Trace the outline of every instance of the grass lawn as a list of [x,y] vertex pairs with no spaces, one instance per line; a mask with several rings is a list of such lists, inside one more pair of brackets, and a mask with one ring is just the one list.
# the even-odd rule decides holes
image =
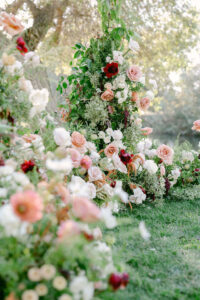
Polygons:
[[[114,253],[117,257],[119,262],[125,262],[127,265],[127,270],[130,275],[130,282],[128,286],[125,290],[114,293],[104,292],[94,299],[115,300],[140,300],[152,299],[156,300],[161,299],[200,299],[200,200],[192,201],[188,201],[178,202],[167,201],[156,205],[148,204],[144,206],[134,208],[132,212],[122,212],[118,219],[119,226],[112,231],[107,231],[106,235],[115,237],[115,243],[113,249]],[[141,219],[145,222],[147,229],[151,232],[151,237],[149,241],[144,241],[140,236],[137,229]]]

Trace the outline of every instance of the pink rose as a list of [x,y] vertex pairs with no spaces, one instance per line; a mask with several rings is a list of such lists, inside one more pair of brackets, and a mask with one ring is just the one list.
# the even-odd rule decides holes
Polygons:
[[138,93],[134,91],[132,93],[131,101],[133,102],[137,102],[139,98]]
[[80,197],[76,197],[73,199],[72,210],[75,216],[85,222],[94,222],[100,219],[100,211],[98,207],[92,202],[86,198]]
[[91,158],[87,155],[85,155],[81,160],[80,164],[82,168],[86,169],[87,170],[92,166],[92,162]]
[[1,12],[0,17],[0,26],[3,26],[3,28],[6,32],[12,36],[19,34],[24,30],[24,26],[21,23],[13,14],[9,14],[5,12]]
[[164,176],[166,172],[164,165],[161,165],[160,170],[161,177],[162,176]]
[[55,192],[57,195],[61,197],[62,201],[67,204],[69,204],[70,200],[70,193],[68,189],[63,185],[61,183],[57,183],[55,187]]
[[141,129],[143,135],[145,136],[150,135],[153,131],[153,129],[149,127],[146,127]]
[[150,104],[150,99],[146,97],[142,98],[139,102],[138,105],[141,110],[145,111],[149,108]]
[[200,132],[200,120],[196,120],[193,124],[192,130],[194,130]]
[[112,157],[115,153],[118,154],[118,150],[119,151],[117,147],[113,144],[112,143],[110,144],[105,148],[104,152],[107,157]]
[[89,181],[96,181],[101,180],[103,179],[102,172],[99,167],[91,166],[93,167],[91,167],[88,169]]
[[78,225],[75,221],[71,220],[67,220],[67,221],[61,223],[60,227],[58,228],[57,235],[60,241],[61,240],[64,238],[71,238],[75,236],[80,234],[81,233],[80,229]]
[[114,92],[112,90],[108,89],[101,95],[101,99],[105,101],[111,101],[114,97]]
[[71,157],[71,159],[73,163],[74,168],[78,168],[80,165],[81,159],[81,155],[79,151],[73,148],[68,148],[67,151],[69,153]]
[[10,197],[10,201],[13,208],[15,214],[23,221],[25,221],[33,223],[41,219],[42,217],[42,213],[43,207],[42,200],[38,194],[34,191],[30,190],[28,190],[24,192],[19,192]]
[[157,156],[163,160],[163,162],[167,164],[167,165],[171,165],[172,164],[174,152],[173,149],[168,146],[164,144],[163,144],[159,146],[157,150]]
[[71,138],[72,143],[74,146],[80,148],[78,147],[82,148],[86,143],[86,140],[84,136],[78,132],[76,132],[76,131],[72,133]]
[[132,81],[139,81],[142,76],[142,73],[139,67],[135,65],[132,66],[128,68],[130,69],[127,70],[127,74],[128,78]]

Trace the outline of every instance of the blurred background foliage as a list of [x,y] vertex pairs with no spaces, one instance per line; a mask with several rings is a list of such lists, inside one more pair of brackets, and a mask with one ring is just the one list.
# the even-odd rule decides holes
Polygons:
[[[157,80],[158,87],[155,99],[149,112],[144,117],[146,125],[154,127],[154,136],[162,138],[163,134],[170,140],[174,140],[178,135],[189,138],[196,135],[191,131],[193,121],[200,118],[200,68],[198,64],[200,60],[199,46],[200,28],[200,9],[199,0],[122,0],[121,16],[128,28],[136,33],[135,38],[139,43],[141,48],[139,54],[135,56],[134,63],[140,65],[147,77]],[[41,83],[49,88],[55,103],[59,96],[55,91],[58,80],[57,75],[70,72],[69,63],[73,56],[72,46],[77,42],[88,43],[91,37],[98,37],[101,33],[101,20],[98,10],[97,0],[1,0],[0,5],[2,9],[15,14],[22,20],[26,28],[23,35],[29,49],[38,52],[45,67],[39,71],[30,74],[35,83],[40,89]],[[10,43],[1,32],[1,52],[5,50],[6,45]],[[109,0],[101,0],[101,5],[106,5]]]

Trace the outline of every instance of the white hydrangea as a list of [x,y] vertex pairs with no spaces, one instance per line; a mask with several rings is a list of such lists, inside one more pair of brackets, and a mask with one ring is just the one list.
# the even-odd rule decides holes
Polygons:
[[158,167],[154,161],[152,160],[146,160],[143,165],[143,168],[147,170],[151,175],[156,173],[158,171]]
[[101,208],[101,210],[100,217],[105,224],[107,228],[111,229],[115,227],[116,227],[117,223],[116,219],[112,214],[112,212],[110,208],[106,207],[107,208]]
[[76,277],[71,281],[70,286],[70,291],[73,293],[74,299],[79,300],[92,300],[93,298],[94,292],[94,288],[93,283],[88,281],[87,277],[83,274],[80,274],[80,275]]
[[123,64],[123,60],[124,61],[123,55],[121,51],[118,51],[114,50],[113,53],[113,59],[114,61],[120,63],[118,64]]
[[129,197],[129,201],[136,204],[142,204],[143,200],[144,202],[146,198],[146,194],[144,194],[142,190],[140,189],[142,188],[138,188],[134,189],[134,195],[132,195]]
[[186,150],[182,151],[182,162],[184,163],[188,161],[192,162],[194,159],[193,153],[189,151],[184,151]]
[[26,222],[22,222],[14,213],[11,205],[10,204],[6,204],[0,207],[0,224],[4,229],[6,236],[23,237],[27,232],[28,223]]

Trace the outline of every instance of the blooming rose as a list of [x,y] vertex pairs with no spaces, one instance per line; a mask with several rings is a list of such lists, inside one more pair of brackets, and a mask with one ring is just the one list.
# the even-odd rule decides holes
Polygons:
[[106,66],[106,67],[103,68],[103,70],[107,78],[110,78],[118,74],[119,70],[118,67],[118,63],[114,62],[110,63],[109,62]]
[[13,195],[10,200],[12,206],[15,213],[21,220],[26,221],[33,223],[41,219],[42,217],[42,211],[43,207],[42,200],[39,195],[35,192],[31,190],[28,190],[24,192],[19,192]]
[[57,145],[62,146],[70,146],[71,144],[71,139],[70,134],[69,132],[65,130],[66,129],[61,127],[59,128],[55,128],[53,132],[54,140]]
[[194,130],[200,132],[200,120],[196,120],[193,124],[192,130]]
[[80,234],[80,229],[78,225],[79,224],[72,220],[68,220],[64,222],[63,222],[58,229],[57,235],[60,241],[61,240],[64,238],[70,238],[75,236],[76,235]]
[[158,168],[156,164],[153,160],[146,160],[143,165],[143,168],[147,170],[149,173],[150,174],[155,174],[157,172]]
[[105,148],[104,152],[107,157],[112,157],[114,153],[115,154],[116,153],[117,154],[119,150],[118,149],[115,145],[111,143],[112,144],[110,144]]
[[93,166],[89,168],[88,173],[89,177],[89,181],[96,181],[101,180],[103,179],[102,172],[99,167],[97,167]]
[[85,155],[81,160],[80,164],[82,168],[86,169],[87,170],[92,166],[92,162],[91,158],[87,155]]
[[145,136],[150,135],[153,131],[153,129],[149,127],[146,127],[141,129],[143,135]]
[[138,93],[134,91],[132,93],[131,101],[133,102],[137,102],[139,97],[138,98]]
[[40,112],[44,110],[45,109],[49,99],[49,93],[47,89],[44,88],[40,90],[38,89],[32,90],[29,96],[29,100],[32,104],[35,110],[35,112]]
[[114,92],[112,90],[108,89],[101,95],[101,99],[105,101],[111,101],[114,97]]
[[130,69],[127,70],[127,74],[128,78],[132,81],[139,81],[142,76],[142,73],[139,67],[135,65],[132,66],[128,68]]
[[76,132],[76,131],[72,133],[71,138],[72,143],[74,146],[80,148],[78,147],[82,147],[86,144],[86,140],[84,136],[78,132]]
[[163,162],[167,164],[167,165],[171,165],[172,164],[174,152],[173,149],[168,146],[164,144],[163,144],[159,146],[157,150],[157,156],[163,160]]
[[16,35],[20,33],[24,30],[24,26],[21,23],[13,14],[9,14],[5,12],[1,12],[0,17],[0,26],[3,26],[3,28],[6,32],[12,36]]
[[80,219],[85,222],[93,222],[97,221],[100,217],[100,211],[98,207],[92,202],[86,198],[82,197],[74,197],[72,205],[72,208],[74,215]]
[[68,148],[67,151],[69,154],[70,154],[73,166],[74,167],[76,168],[80,166],[81,158],[81,154],[76,149],[72,148]]
[[140,109],[144,111],[145,111],[149,108],[150,104],[150,99],[146,97],[145,97],[141,99],[138,104]]

